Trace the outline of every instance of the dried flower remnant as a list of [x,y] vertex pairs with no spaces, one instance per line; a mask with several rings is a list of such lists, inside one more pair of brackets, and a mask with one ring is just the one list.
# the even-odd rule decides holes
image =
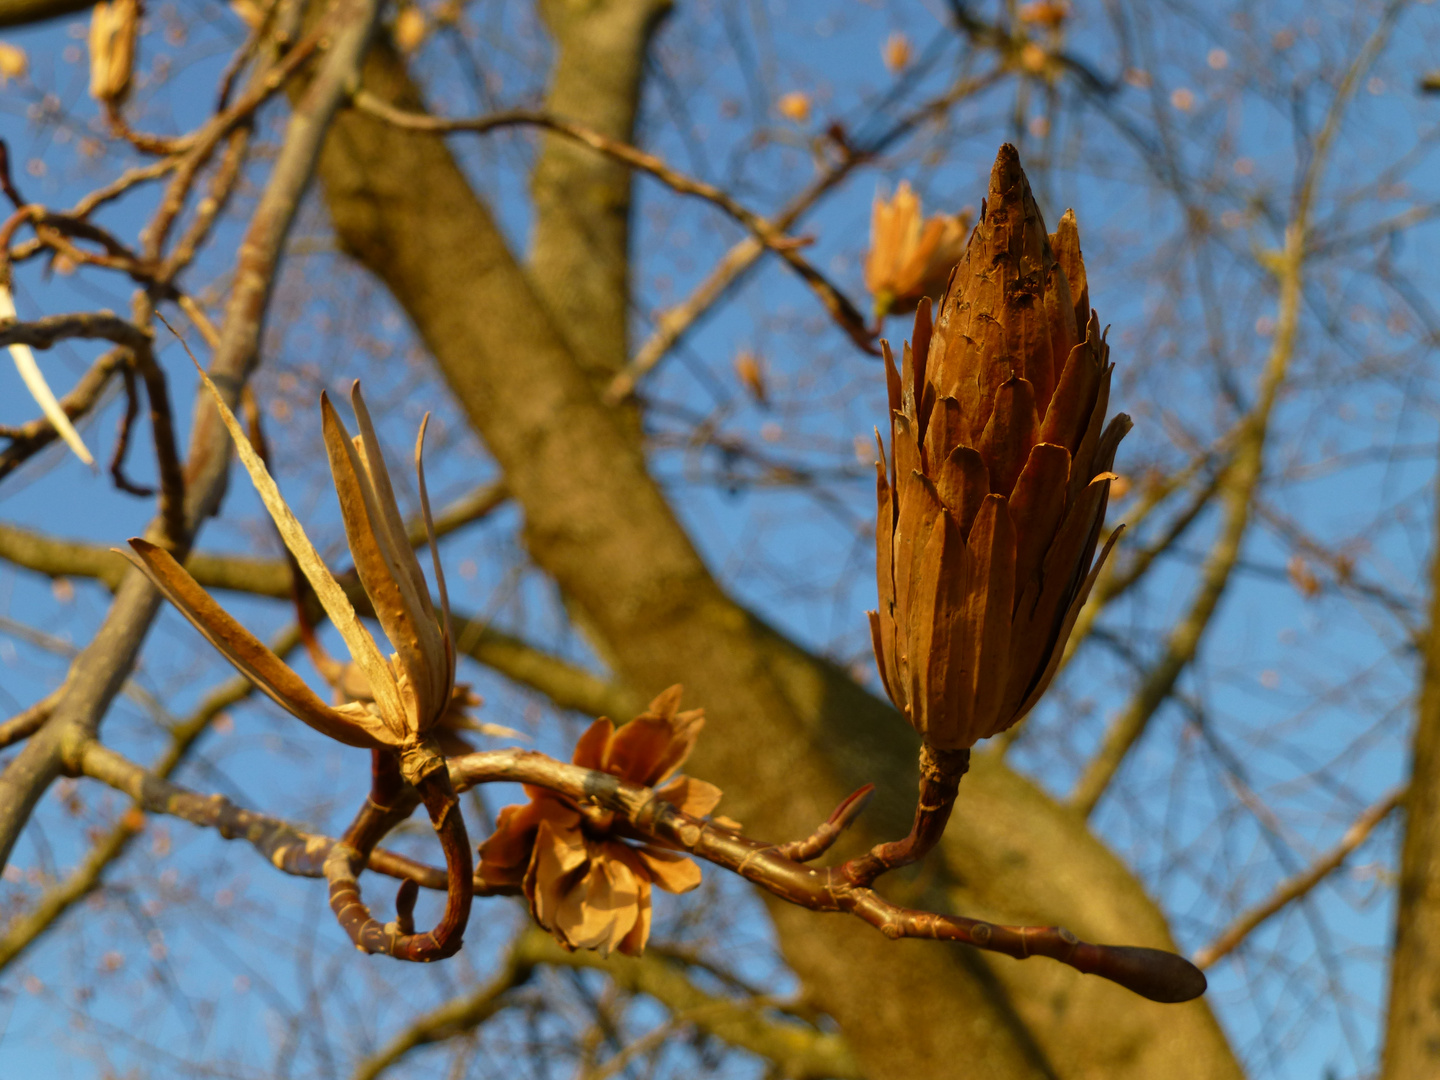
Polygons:
[[811,102],[809,96],[801,91],[792,91],[781,96],[776,103],[777,110],[781,115],[795,123],[802,124],[807,123],[811,115]]
[[877,195],[872,205],[871,244],[865,263],[866,288],[872,295],[877,316],[913,311],[923,298],[940,296],[951,270],[963,254],[972,218],[967,211],[955,216],[939,215],[923,220],[921,200],[903,180],[890,200]]
[[1021,22],[1034,25],[1040,25],[1053,29],[1059,28],[1071,14],[1070,4],[1064,0],[1036,0],[1032,2],[1021,5],[1018,11],[1018,17]]
[[28,73],[28,55],[23,48],[0,40],[0,88],[4,87],[10,79],[23,80]]
[[[261,457],[203,368],[200,374],[280,535],[346,644],[356,668],[352,700],[337,706],[326,705],[294,671],[225,611],[198,584],[167,550],[135,537],[126,555],[227,659],[280,706],[319,731],[345,744],[372,749],[372,794],[348,832],[332,848],[324,863],[332,910],[359,949],[419,962],[443,958],[459,950],[473,897],[471,855],[462,815],[445,766],[441,727],[456,707],[455,658],[448,600],[424,477],[422,454],[428,415],[422,420],[415,453],[421,508],[436,574],[441,609],[437,612],[403,524],[373,425],[357,381],[350,396],[361,433],[352,440],[325,393],[321,395],[324,440],[358,577],[395,652],[387,660],[283,499]],[[357,878],[379,836],[401,780],[417,788],[446,854],[447,904],[441,920],[434,930],[416,934],[399,897],[397,922],[382,927],[361,900]]]
[[402,7],[396,18],[393,31],[395,43],[402,53],[411,54],[422,45],[429,33],[429,25],[424,13],[414,4]]
[[142,12],[139,0],[101,0],[93,9],[88,41],[90,56],[90,95],[96,100],[109,106],[117,106],[124,101],[130,90],[134,65],[139,22]]
[[882,49],[882,57],[885,67],[893,73],[898,73],[904,70],[909,64],[912,57],[912,47],[906,35],[898,31],[890,34]]
[[886,692],[930,746],[940,751],[961,750],[1014,724],[1031,709],[1052,679],[1068,635],[1115,537],[1091,566],[1106,511],[1116,447],[1131,425],[1123,413],[1104,426],[1112,367],[1097,315],[1091,309],[1074,214],[1067,211],[1054,235],[1046,231],[1014,148],[1006,144],[996,159],[981,220],[949,285],[933,330],[929,302],[921,302],[899,372],[884,347],[892,421],[888,468],[882,443],[878,474],[877,570],[881,610],[870,613],[874,649]]
[[735,358],[734,365],[737,377],[755,402],[763,406],[768,404],[768,391],[763,367],[759,358],[750,350],[742,350]]
[[321,397],[325,442],[356,569],[380,623],[397,651],[387,660],[284,501],[265,466],[211,381],[202,373],[245,466],[285,542],[347,646],[369,693],[366,704],[326,705],[293,671],[214,602],[167,551],[140,538],[130,540],[133,553],[125,553],[226,658],[282,707],[317,730],[350,745],[399,751],[413,778],[439,767],[439,758],[425,750],[425,740],[451,707],[454,689],[455,656],[449,622],[448,597],[438,559],[420,456],[426,426],[423,422],[415,452],[422,508],[430,538],[442,609],[436,612],[422,572],[409,543],[369,414],[357,382],[351,396],[361,434],[352,441],[326,395]]
[[[480,846],[480,875],[487,885],[521,885],[535,919],[567,949],[586,948],[640,955],[650,931],[652,884],[672,893],[686,892],[701,883],[699,866],[678,852],[652,844],[630,843],[615,831],[615,815],[591,805],[578,804],[552,791],[526,786],[531,802],[502,809],[495,833]],[[697,818],[709,814],[721,799],[719,788],[694,778],[671,778],[692,750],[703,724],[703,710],[678,711],[682,687],[674,686],[657,696],[645,712],[617,731],[609,718],[599,718],[578,740],[572,763],[654,789],[656,797]]]

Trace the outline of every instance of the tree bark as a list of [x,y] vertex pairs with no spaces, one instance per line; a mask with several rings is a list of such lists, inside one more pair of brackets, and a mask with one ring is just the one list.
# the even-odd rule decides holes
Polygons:
[[[399,131],[351,110],[338,120],[321,163],[328,203],[341,244],[382,280],[406,309],[470,420],[500,463],[524,513],[524,537],[533,560],[556,580],[624,681],[642,695],[684,681],[687,703],[705,706],[711,721],[693,759],[696,772],[726,789],[725,809],[754,835],[783,840],[807,834],[847,792],[872,779],[881,789],[852,847],[905,834],[913,808],[917,741],[897,715],[834,667],[785,639],[730,599],[710,575],[662,495],[623,419],[601,404],[584,364],[550,320],[550,306],[509,249],[440,138]],[[1241,1073],[1207,1005],[1152,1006],[1112,986],[1039,961],[1016,963],[930,942],[890,942],[858,922],[775,905],[771,907],[784,954],[815,1002],[839,1020],[867,1075],[881,1078],[966,1077],[1143,1080],[1158,1076],[1237,1080]],[[953,899],[956,909],[1004,921],[1064,922],[1086,939],[1173,948],[1162,915],[1119,861],[1090,835],[1081,820],[995,760],[982,756],[963,786],[943,861],[908,883],[910,901]],[[419,97],[392,50],[374,49],[365,72],[366,89],[404,108],[419,108]],[[885,880],[892,895],[908,885]]]
[[[1409,788],[1404,803],[1406,825],[1401,857],[1399,892],[1390,983],[1390,999],[1380,1080],[1429,1080],[1440,1075],[1440,552],[1432,555],[1430,612],[1414,735]],[[1440,519],[1440,500],[1437,496],[1437,515]]]
[[[622,164],[561,135],[542,135],[542,151],[531,178],[535,225],[528,256],[535,286],[574,355],[598,389],[627,362],[630,289],[629,231],[632,189],[630,170]],[[654,30],[670,8],[670,0],[609,0],[600,4],[572,0],[541,0],[538,6],[557,50],[546,100],[547,111],[619,141],[633,142],[646,51]]]

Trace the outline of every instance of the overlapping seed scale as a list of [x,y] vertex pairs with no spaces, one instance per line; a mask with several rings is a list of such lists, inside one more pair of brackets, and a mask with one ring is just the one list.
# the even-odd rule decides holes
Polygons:
[[973,651],[963,639],[967,628],[961,615],[969,584],[970,559],[953,519],[943,511],[935,517],[923,550],[907,644],[907,654],[915,659],[908,670],[908,700],[920,704],[917,726],[932,743],[944,747],[955,745],[968,728],[973,679]]

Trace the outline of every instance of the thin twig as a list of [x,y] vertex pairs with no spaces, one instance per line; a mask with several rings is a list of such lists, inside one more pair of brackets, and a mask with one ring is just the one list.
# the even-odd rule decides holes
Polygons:
[[28,737],[41,727],[48,718],[53,707],[63,691],[63,687],[57,689],[0,725],[0,748],[7,747]]
[[1279,885],[1266,899],[1240,915],[1209,944],[1197,951],[1193,958],[1195,964],[1202,969],[1208,968],[1235,950],[1249,934],[1288,905],[1308,894],[1312,889],[1344,863],[1345,859],[1367,839],[1375,829],[1404,800],[1405,788],[1397,788],[1363,812],[1345,832],[1340,842],[1331,850],[1304,870]]
[[444,119],[397,109],[368,91],[359,90],[353,99],[358,108],[395,126],[411,130],[443,134],[467,132],[476,134],[516,126],[534,126],[566,136],[654,177],[678,193],[702,198],[723,210],[752,233],[763,247],[776,253],[810,286],[832,317],[858,347],[871,355],[879,355],[873,332],[858,309],[830,280],[797,252],[806,241],[788,236],[768,219],[747,209],[722,189],[684,175],[651,154],[545,112],[533,110],[510,110],[470,119]]

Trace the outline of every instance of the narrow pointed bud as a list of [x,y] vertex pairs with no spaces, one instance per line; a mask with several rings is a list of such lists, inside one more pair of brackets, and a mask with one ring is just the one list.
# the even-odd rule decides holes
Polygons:
[[1109,494],[1115,450],[1131,423],[1122,413],[1106,425],[1111,368],[1098,317],[1088,309],[1088,287],[1074,214],[1067,212],[1055,234],[1048,234],[1014,147],[1005,144],[997,155],[981,217],[950,278],[932,328],[930,300],[918,301],[913,346],[906,346],[900,372],[887,364],[892,414],[890,456],[895,472],[879,476],[878,575],[880,610],[872,618],[872,640],[888,695],[930,745],[957,751],[1013,725],[1031,709],[1052,678],[1074,622],[1111,544],[1095,559]]

